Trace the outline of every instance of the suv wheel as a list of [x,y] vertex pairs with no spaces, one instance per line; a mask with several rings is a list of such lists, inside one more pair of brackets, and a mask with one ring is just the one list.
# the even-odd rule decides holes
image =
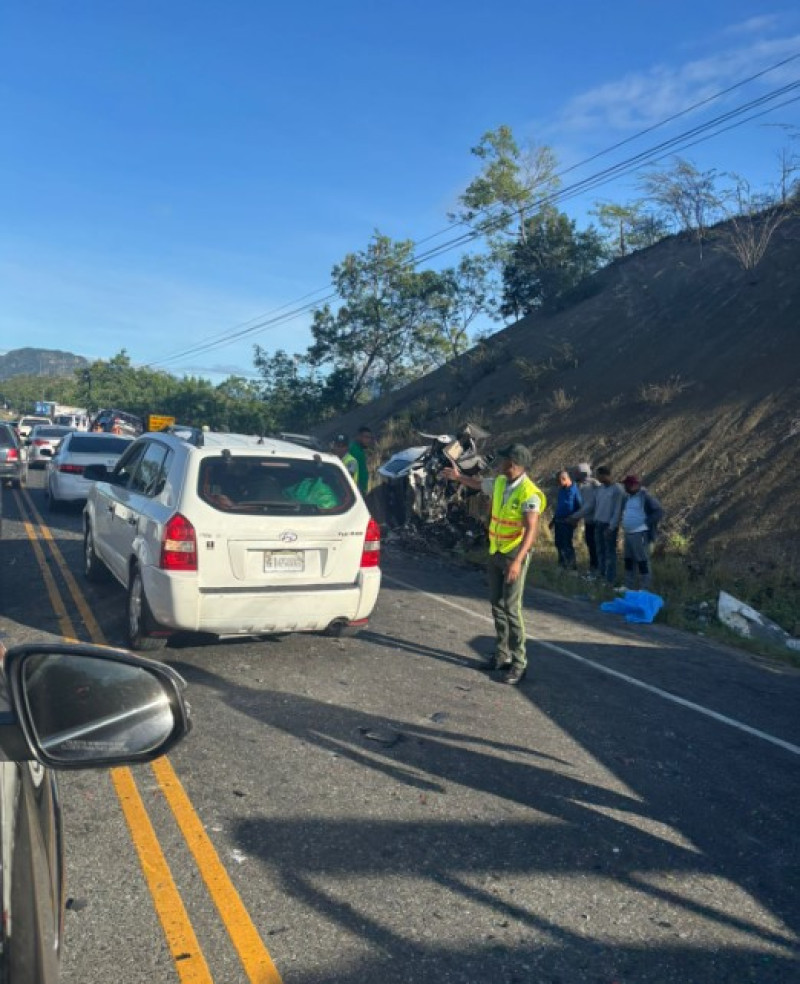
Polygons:
[[84,535],[84,576],[91,582],[98,583],[104,580],[106,576],[106,569],[97,555],[94,548],[92,531],[90,526],[87,526]]
[[155,636],[151,634],[159,629],[158,623],[154,619],[145,595],[141,575],[138,567],[134,567],[131,573],[129,584],[127,609],[128,643],[131,649],[143,651],[154,651],[162,649],[167,643],[166,635]]

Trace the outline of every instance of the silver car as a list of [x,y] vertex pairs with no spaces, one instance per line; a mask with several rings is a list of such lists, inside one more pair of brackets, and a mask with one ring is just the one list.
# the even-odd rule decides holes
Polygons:
[[2,861],[3,914],[0,923],[0,980],[9,984],[56,984],[62,945],[65,895],[63,835],[56,778],[52,770],[106,768],[150,761],[167,751],[189,731],[191,722],[183,694],[186,683],[171,667],[121,651],[87,645],[41,642],[4,650],[0,642],[0,857]]
[[17,436],[16,431],[8,424],[0,423],[0,484],[7,481],[14,487],[19,488],[26,483],[27,476],[27,450],[22,444]]
[[65,436],[71,433],[73,429],[68,427],[49,425],[38,425],[33,428],[27,441],[29,449],[28,460],[29,467],[45,467],[54,455]]
[[61,504],[86,500],[90,488],[93,483],[84,477],[84,469],[90,465],[102,465],[111,471],[134,438],[130,436],[101,433],[88,433],[73,431],[64,438],[57,452],[49,462],[47,481],[48,502],[51,509],[58,509]]

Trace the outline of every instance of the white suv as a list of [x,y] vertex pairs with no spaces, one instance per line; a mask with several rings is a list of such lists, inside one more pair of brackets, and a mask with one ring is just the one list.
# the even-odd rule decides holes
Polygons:
[[84,514],[84,572],[90,580],[100,579],[107,568],[128,591],[128,642],[132,649],[159,649],[174,630],[190,630],[229,636],[324,630],[338,633],[363,628],[376,603],[381,577],[379,566],[380,532],[348,472],[337,457],[277,440],[175,427],[169,432],[147,433],[132,443],[110,473],[103,465],[88,466],[83,475],[92,481]]

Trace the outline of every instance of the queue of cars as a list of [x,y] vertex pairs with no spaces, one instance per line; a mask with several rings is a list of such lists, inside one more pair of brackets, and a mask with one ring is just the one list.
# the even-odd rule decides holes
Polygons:
[[[59,428],[33,425],[30,448],[48,466],[47,493],[51,507],[84,499],[84,574],[93,581],[110,572],[127,590],[127,639],[131,649],[160,649],[174,631],[188,628],[228,636],[323,630],[338,634],[364,627],[376,603],[380,582],[380,531],[340,458],[288,441],[176,427],[140,435],[72,430],[40,436],[54,441],[37,445],[37,432]],[[4,913],[0,925],[0,981],[55,984],[58,977],[65,900],[61,820],[54,770],[105,767],[148,761],[166,752],[191,729],[181,676],[167,666],[129,653],[80,644],[45,643],[0,650],[0,873]],[[0,423],[0,476],[23,485],[29,460],[14,428]]]

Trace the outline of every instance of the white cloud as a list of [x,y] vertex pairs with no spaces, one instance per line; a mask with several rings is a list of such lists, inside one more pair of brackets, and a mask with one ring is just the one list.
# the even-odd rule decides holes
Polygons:
[[[800,34],[782,39],[761,40],[676,66],[662,64],[642,73],[632,73],[579,95],[568,103],[552,131],[561,136],[601,131],[623,134],[648,127],[693,105],[785,58],[795,55],[800,47]],[[734,94],[738,102],[742,102],[764,91],[797,79],[800,74],[800,59],[765,75],[755,83],[740,89]]]
[[723,36],[738,36],[745,35],[760,34],[777,26],[780,18],[775,14],[767,14],[759,16],[755,16],[744,21],[728,27],[723,30]]

